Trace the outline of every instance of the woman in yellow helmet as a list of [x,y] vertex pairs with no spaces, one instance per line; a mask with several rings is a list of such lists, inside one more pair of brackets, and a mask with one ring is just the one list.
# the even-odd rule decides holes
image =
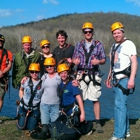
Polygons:
[[44,63],[45,58],[53,57],[53,56],[50,51],[50,45],[51,45],[49,41],[45,39],[43,40],[41,40],[40,45],[41,50],[42,48],[42,52],[38,52],[41,54],[40,59],[40,63],[41,69],[40,74],[41,72],[41,77],[44,73],[45,72]]
[[41,78],[43,82],[42,83],[43,94],[42,95],[40,106],[41,119],[42,129],[41,133],[39,133],[34,137],[41,138],[47,138],[47,125],[51,122],[53,122],[58,118],[59,114],[59,97],[57,91],[58,85],[60,84],[61,80],[60,76],[58,74],[55,69],[56,63],[55,59],[52,57],[48,58],[45,58],[44,63],[45,70],[46,72]]
[[34,130],[38,123],[38,121],[40,117],[39,105],[41,100],[42,92],[41,86],[42,82],[39,78],[40,66],[38,63],[31,63],[29,67],[30,78],[27,79],[24,84],[21,84],[19,92],[20,102],[18,114],[18,118],[17,127],[22,130],[28,129],[26,130],[30,131],[27,133],[29,133],[33,130]]

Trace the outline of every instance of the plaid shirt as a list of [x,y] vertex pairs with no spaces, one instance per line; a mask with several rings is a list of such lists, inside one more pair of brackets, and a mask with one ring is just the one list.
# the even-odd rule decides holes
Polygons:
[[[80,58],[80,65],[79,63],[78,68],[85,68],[90,69],[94,67],[91,63],[92,57],[95,56],[93,57],[99,60],[106,59],[106,57],[103,45],[100,41],[97,41],[93,40],[92,45],[96,47],[93,49],[88,61],[88,63],[86,66],[86,59],[85,52],[83,48],[84,46],[85,48],[85,40],[82,41],[77,43],[77,44],[74,51],[73,57],[74,59],[79,58]],[[91,47],[90,48],[91,50]]]

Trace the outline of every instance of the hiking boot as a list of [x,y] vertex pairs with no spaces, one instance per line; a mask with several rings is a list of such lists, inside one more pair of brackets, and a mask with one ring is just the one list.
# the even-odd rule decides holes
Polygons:
[[96,123],[96,129],[97,133],[103,133],[104,132],[101,126],[102,125],[98,123],[97,125]]
[[130,137],[130,132],[127,132],[125,135],[126,138]]
[[113,136],[111,139],[108,140],[126,140],[123,138],[117,138]]

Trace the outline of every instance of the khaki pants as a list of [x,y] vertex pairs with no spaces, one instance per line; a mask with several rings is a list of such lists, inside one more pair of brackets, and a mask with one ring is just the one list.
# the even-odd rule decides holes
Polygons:
[[6,90],[7,92],[7,87],[8,81],[4,78],[0,78],[0,98],[3,98],[5,94]]
[[[81,75],[77,75],[77,79],[80,81],[80,85],[79,88],[81,89],[83,100],[90,99],[88,100],[94,101],[98,101],[98,100],[101,95],[101,86],[97,85],[94,86],[93,83],[93,81],[90,81],[89,77],[90,76],[86,75],[84,80],[80,80],[82,79],[82,76]],[[95,80],[99,83],[101,83],[101,78],[99,76],[95,75]],[[87,83],[85,82],[89,82],[88,86]]]

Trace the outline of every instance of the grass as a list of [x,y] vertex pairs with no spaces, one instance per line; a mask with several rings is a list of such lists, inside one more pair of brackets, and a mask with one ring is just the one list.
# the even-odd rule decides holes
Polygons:
[[[26,131],[21,130],[23,131],[17,129],[16,124],[16,120],[10,118],[4,117],[0,117],[1,120],[3,120],[3,123],[0,124],[0,140],[33,140],[33,138],[26,136],[25,133]],[[114,120],[112,119],[102,119],[101,122],[102,128],[103,126],[104,133],[97,133],[95,129],[95,124],[93,121],[93,134],[88,136],[86,135],[80,137],[79,140],[107,140],[111,137],[113,132]],[[138,119],[130,119],[130,129],[131,137],[130,137],[125,140],[140,140],[140,120]]]

